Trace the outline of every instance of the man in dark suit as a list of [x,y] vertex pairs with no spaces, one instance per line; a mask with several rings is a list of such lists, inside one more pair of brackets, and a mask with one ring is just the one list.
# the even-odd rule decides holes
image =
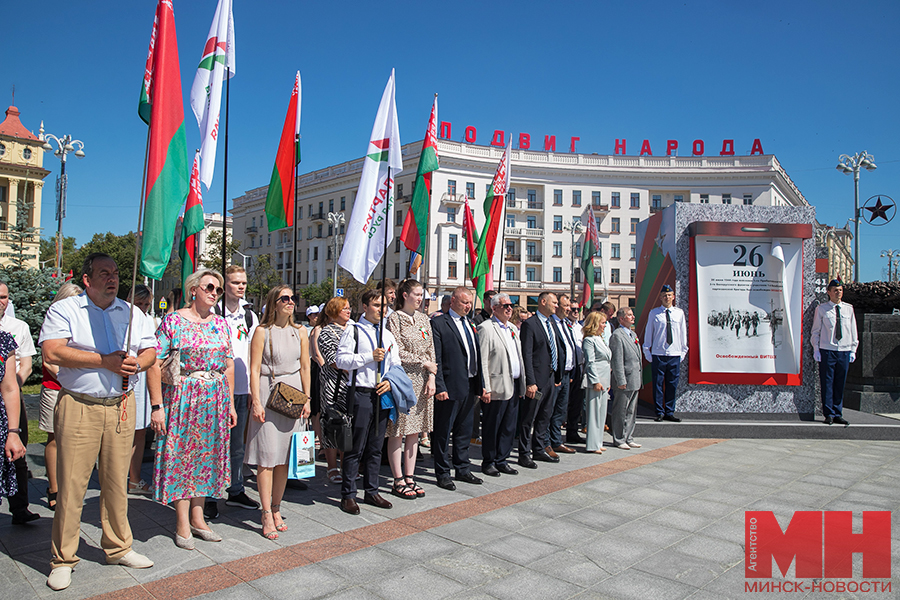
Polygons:
[[535,316],[522,322],[521,329],[522,349],[526,379],[526,392],[520,407],[521,422],[519,434],[519,465],[528,468],[536,468],[534,461],[558,462],[559,458],[549,447],[549,429],[551,417],[562,378],[564,365],[564,341],[552,316],[556,311],[558,304],[556,295],[551,292],[542,292],[539,297],[538,311]]
[[[434,419],[431,450],[433,454],[438,487],[454,491],[456,487],[450,475],[451,467],[455,470],[456,480],[472,484],[481,484],[482,480],[472,473],[469,452],[473,423],[474,407],[479,398],[490,395],[484,388],[480,351],[474,328],[467,315],[472,309],[474,293],[466,287],[458,287],[453,292],[448,313],[436,317],[431,321],[437,362],[439,366],[436,378],[436,390],[434,406]],[[449,447],[451,436],[453,441],[452,464]]]

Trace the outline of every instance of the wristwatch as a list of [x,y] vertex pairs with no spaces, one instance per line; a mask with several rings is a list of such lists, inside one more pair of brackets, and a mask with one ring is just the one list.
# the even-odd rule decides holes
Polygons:
[[161,405],[151,405],[151,412],[154,412],[158,410],[162,410],[163,409],[163,405],[159,404]]

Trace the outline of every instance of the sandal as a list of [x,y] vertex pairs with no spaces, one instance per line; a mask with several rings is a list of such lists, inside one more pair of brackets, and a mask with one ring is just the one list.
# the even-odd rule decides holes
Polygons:
[[337,468],[328,469],[327,473],[329,481],[334,484],[338,484],[342,483],[341,469]]
[[142,479],[139,482],[135,483],[129,481],[128,486],[128,494],[135,495],[152,496],[152,491],[147,483]]
[[431,444],[429,436],[425,435],[420,439],[419,444],[419,446],[425,448],[430,448]]
[[55,511],[57,500],[57,496],[58,492],[50,492],[48,488],[46,499],[47,497],[47,504],[50,511]]
[[287,525],[284,524],[284,517],[281,516],[281,504],[272,504],[272,520],[274,520],[276,515],[278,515],[278,520],[281,521],[281,525],[275,525],[275,529],[279,531],[287,531]]
[[410,476],[405,477],[405,482],[408,487],[416,493],[416,496],[420,498],[425,496],[425,492],[423,488],[422,488],[416,484],[414,478]]
[[[266,539],[271,540],[275,540],[279,537],[278,533],[274,530],[266,533],[265,529],[265,525],[262,521],[263,521],[266,514],[272,514],[272,511],[268,510],[261,510],[261,518],[262,530],[262,534]],[[273,525],[274,523],[274,517],[273,519]]]
[[415,490],[407,485],[403,478],[396,478],[392,487],[392,494],[400,498],[409,499],[413,499],[417,498],[417,494]]

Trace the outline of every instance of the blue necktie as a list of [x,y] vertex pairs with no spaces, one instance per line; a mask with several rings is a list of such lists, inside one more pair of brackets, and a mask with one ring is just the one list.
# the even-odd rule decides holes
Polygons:
[[546,321],[546,325],[549,337],[549,342],[551,353],[551,364],[554,371],[558,368],[558,352],[555,339],[555,335],[551,326],[550,317]]
[[465,334],[469,352],[469,361],[468,370],[469,376],[473,376],[477,374],[476,353],[472,336],[467,323],[464,317],[461,317],[460,320]]

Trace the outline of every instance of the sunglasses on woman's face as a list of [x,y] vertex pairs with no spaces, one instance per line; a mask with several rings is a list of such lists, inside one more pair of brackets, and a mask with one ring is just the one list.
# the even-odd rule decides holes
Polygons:
[[284,295],[279,297],[279,301],[283,302],[284,303],[292,303],[296,304],[299,300],[298,296],[297,296]]
[[215,285],[211,283],[204,287],[200,287],[200,290],[209,293],[215,292],[219,296],[224,294],[223,288],[215,286]]

